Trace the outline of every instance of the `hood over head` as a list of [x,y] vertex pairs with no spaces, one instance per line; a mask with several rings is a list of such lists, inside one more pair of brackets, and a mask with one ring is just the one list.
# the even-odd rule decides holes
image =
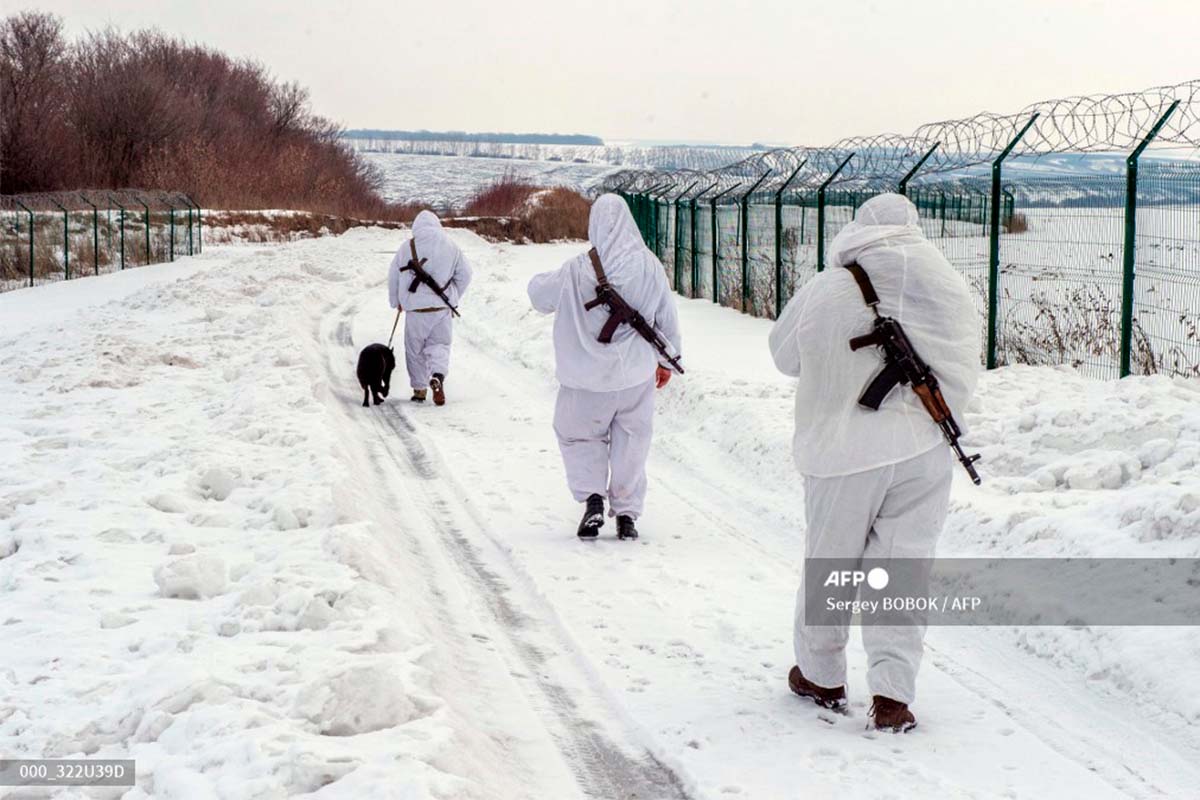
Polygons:
[[411,228],[418,252],[423,257],[433,256],[434,251],[442,249],[441,244],[445,239],[445,233],[442,227],[440,220],[435,213],[429,210],[422,210],[413,221]]
[[884,193],[871,198],[858,209],[854,220],[843,227],[831,242],[828,257],[829,264],[834,267],[841,267],[856,261],[863,250],[882,243],[911,244],[925,240],[919,225],[919,216],[916,208],[908,198],[894,193]]
[[624,266],[623,262],[639,259],[641,255],[652,256],[643,241],[639,230],[625,201],[617,195],[611,193],[600,196],[592,206],[589,217],[588,238],[597,251],[609,279],[615,279]]
[[412,229],[414,232],[433,229],[440,230],[442,226],[440,220],[433,211],[426,209],[419,212],[412,225]]

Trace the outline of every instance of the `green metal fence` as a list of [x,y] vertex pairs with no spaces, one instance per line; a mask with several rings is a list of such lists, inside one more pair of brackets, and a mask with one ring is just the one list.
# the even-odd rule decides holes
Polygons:
[[[989,113],[922,125],[913,133],[850,137],[830,146],[768,149],[712,171],[623,171],[606,178],[605,187],[627,197],[678,292],[772,319],[801,287],[824,269],[829,243],[869,198],[887,190],[908,195],[917,207],[921,230],[967,280],[979,307],[986,367],[1014,364],[1066,364],[1099,378],[1154,373],[1200,376],[1200,84],[1200,80],[1131,93],[1063,98],[1039,102],[1009,116]],[[646,194],[658,198],[652,214],[644,212]]]
[[1200,214],[1200,199],[1184,202],[1179,198],[1200,197],[1200,163],[1148,163],[1142,169],[1137,186],[1135,230],[1135,262],[1132,287],[1131,370],[1134,374],[1162,373],[1191,375],[1200,374]]
[[0,196],[0,291],[170,261],[178,257],[199,253],[203,245],[201,208],[183,193],[119,190]]
[[[1069,364],[1094,377],[1155,373],[1200,375],[1200,163],[1150,161],[1142,169],[1135,196],[1127,195],[1127,175],[1042,176],[1027,167],[1002,173],[993,233],[992,180],[981,175],[916,177],[905,189],[918,209],[922,231],[966,279],[978,304],[989,367],[1011,364]],[[759,191],[749,198],[734,192],[710,203],[705,197],[673,199],[657,208],[657,238],[646,237],[666,266],[676,291],[687,297],[707,299],[760,317],[773,318],[797,289],[824,269],[824,249],[865,201],[887,187],[830,190],[820,199],[810,190],[787,192],[777,205],[771,193]],[[1122,312],[1127,286],[1132,288],[1130,313]],[[1125,219],[1131,208],[1136,222],[1132,232]]]

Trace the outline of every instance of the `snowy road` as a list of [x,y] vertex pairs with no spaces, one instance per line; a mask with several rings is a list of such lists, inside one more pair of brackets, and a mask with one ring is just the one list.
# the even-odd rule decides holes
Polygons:
[[[898,772],[914,781],[922,795],[1034,795],[1050,781],[1067,797],[1172,796],[1200,774],[1183,751],[1173,758],[1154,741],[1151,727],[1110,711],[1087,691],[1074,691],[1051,669],[973,631],[936,630],[922,686],[923,727],[938,742],[933,748],[919,737],[879,741],[864,731],[865,701],[859,652],[855,712],[851,719],[819,714],[790,701],[782,677],[790,663],[790,612],[796,577],[799,492],[780,504],[779,487],[795,481],[787,474],[770,477],[742,472],[689,430],[697,419],[661,420],[670,413],[697,413],[667,399],[660,415],[660,452],[653,462],[651,509],[645,519],[646,539],[630,547],[605,536],[593,549],[571,539],[577,510],[566,496],[550,426],[555,386],[548,379],[549,361],[522,363],[523,340],[546,331],[547,323],[521,308],[524,282],[534,271],[552,266],[576,248],[494,248],[478,244],[468,252],[492,280],[482,277],[472,310],[458,327],[449,407],[388,408],[375,416],[388,421],[398,450],[426,477],[441,487],[430,524],[459,513],[471,519],[450,537],[460,546],[483,539],[496,567],[519,575],[550,601],[544,612],[567,629],[565,657],[582,655],[601,681],[649,735],[651,748],[708,794],[785,797],[793,786],[815,792],[872,796]],[[362,297],[341,367],[387,326],[388,313],[373,290]],[[733,376],[731,394],[754,397],[756,384],[777,385],[761,353],[750,352],[744,375]],[[696,327],[724,338],[718,326],[764,325],[689,302]],[[710,380],[728,347],[691,345],[691,375]],[[1024,674],[993,678],[997,656]]]
[[[550,424],[554,394],[548,320],[526,309],[524,281],[578,251],[580,245],[494,246],[455,230],[478,275],[459,322],[445,408],[409,405],[402,379],[386,405],[364,410],[352,370],[359,347],[386,338],[391,322],[382,280],[396,233],[357,230],[341,237],[272,248],[215,250],[178,274],[137,271],[146,285],[83,303],[79,282],[0,297],[0,385],[12,401],[3,413],[1,466],[12,481],[0,498],[0,629],[14,645],[0,666],[0,753],[137,757],[140,779],[130,797],[808,798],[841,797],[1189,797],[1200,783],[1200,702],[1193,693],[1200,646],[1191,629],[933,629],[918,689],[918,731],[900,738],[867,732],[863,653],[852,634],[849,717],[823,713],[787,693],[791,618],[802,532],[802,493],[789,461],[791,386],[769,368],[765,323],[698,301],[681,301],[688,375],[660,393],[648,510],[638,543],[616,542],[610,522],[597,543],[579,543]],[[1060,370],[1015,370],[988,374],[971,421],[991,475],[981,490],[957,483],[943,549],[957,553],[1196,555],[1200,488],[1190,476],[1200,450],[1195,385],[1156,379],[1097,385]],[[1128,449],[1141,461],[1113,486],[1105,477]],[[1095,420],[1116,403],[1127,410],[1115,427]]]

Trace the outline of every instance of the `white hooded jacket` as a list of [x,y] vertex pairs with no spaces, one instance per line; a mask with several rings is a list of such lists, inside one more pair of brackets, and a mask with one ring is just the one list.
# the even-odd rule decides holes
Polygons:
[[445,295],[455,307],[465,294],[472,277],[471,267],[458,246],[448,238],[437,216],[432,211],[424,210],[419,213],[412,225],[412,236],[401,245],[391,263],[388,276],[389,301],[392,308],[401,307],[406,310],[441,307],[445,305],[431,288],[422,282],[414,293],[409,291],[414,273],[400,271],[411,259],[410,239],[415,239],[418,258],[427,260],[423,268],[438,285],[445,287]]
[[[597,279],[586,251],[566,262],[561,268],[534,276],[527,287],[532,306],[541,313],[555,313],[554,334],[557,378],[562,386],[596,392],[612,392],[635,387],[653,379],[660,358],[657,350],[626,323],[618,327],[610,344],[600,343],[597,338],[610,313],[602,304],[586,312],[584,304],[596,298]],[[674,298],[662,263],[646,248],[626,203],[617,195],[605,194],[593,204],[589,219],[589,241],[596,249],[608,280],[622,298],[660,332],[675,354],[680,354],[681,340]]]
[[794,459],[801,473],[817,477],[846,475],[903,461],[944,443],[942,434],[910,387],[897,385],[875,412],[857,405],[863,390],[884,365],[880,347],[869,347],[852,353],[848,340],[871,331],[873,316],[846,264],[856,262],[866,271],[880,298],[879,313],[899,320],[918,354],[931,368],[956,419],[965,432],[964,412],[974,391],[980,368],[979,319],[965,281],[920,231],[916,209],[906,197],[885,193],[866,202],[831,243],[827,269],[805,284],[790,301],[770,333],[771,353],[780,372],[799,378],[795,409]]

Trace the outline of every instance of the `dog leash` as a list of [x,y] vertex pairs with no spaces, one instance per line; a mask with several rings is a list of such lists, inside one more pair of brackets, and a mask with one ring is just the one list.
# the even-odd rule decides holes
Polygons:
[[396,316],[388,343],[388,348],[391,349],[394,336],[402,310],[402,308],[398,306]]

